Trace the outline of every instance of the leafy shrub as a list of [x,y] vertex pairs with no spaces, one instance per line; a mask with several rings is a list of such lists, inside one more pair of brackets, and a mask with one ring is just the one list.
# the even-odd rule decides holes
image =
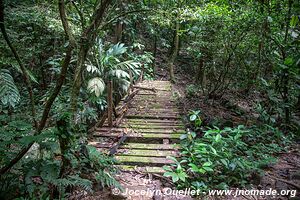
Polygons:
[[199,90],[198,86],[194,85],[195,84],[191,84],[186,87],[186,91],[187,97],[192,97],[197,96],[197,95],[199,91]]
[[[32,142],[36,142],[23,160],[17,165],[15,169],[0,177],[1,184],[0,189],[0,199],[11,199],[20,196],[33,199],[46,199],[55,196],[55,191],[58,191],[59,197],[64,198],[75,189],[79,188],[91,192],[94,188],[95,184],[100,184],[98,188],[109,186],[120,187],[118,183],[113,176],[117,171],[113,166],[116,161],[111,157],[106,156],[100,152],[94,147],[83,144],[79,144],[77,139],[71,136],[72,144],[64,154],[60,153],[58,139],[60,137],[68,137],[66,132],[60,136],[56,128],[52,128],[46,129],[41,135],[35,136],[27,133],[32,129],[32,126],[24,121],[9,122],[6,126],[0,128],[0,152],[3,156],[0,160],[0,167],[9,161],[14,156],[16,151],[19,147],[27,145]],[[62,156],[69,161],[70,165],[64,176],[60,175],[62,164]],[[65,129],[70,131],[75,128]],[[14,147],[9,150],[8,147]]]
[[[232,186],[245,187],[249,182],[251,177],[256,174],[262,172],[262,168],[271,162],[275,161],[272,154],[283,150],[282,146],[288,144],[289,139],[282,134],[282,132],[277,129],[267,125],[260,127],[253,127],[247,128],[241,125],[235,128],[225,128],[221,130],[217,127],[209,128],[203,132],[203,137],[198,137],[196,132],[190,131],[181,136],[181,155],[180,159],[170,158],[176,162],[170,166],[163,166],[167,172],[163,175],[167,177],[172,177],[173,182],[177,183],[178,187],[182,188],[186,187],[204,190],[215,188],[224,189],[228,188]],[[193,124],[198,117],[199,112],[192,112],[190,118]]]

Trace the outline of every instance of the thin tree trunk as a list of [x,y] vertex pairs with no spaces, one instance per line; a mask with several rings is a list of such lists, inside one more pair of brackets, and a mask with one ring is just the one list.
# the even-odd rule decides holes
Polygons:
[[113,107],[113,85],[112,80],[109,80],[107,89],[108,89],[107,99],[108,111],[108,123],[109,127],[112,127],[112,123]]
[[196,79],[197,83],[201,85],[202,88],[206,87],[204,85],[204,78],[205,74],[204,65],[204,60],[202,57],[199,62],[199,63],[197,71]]
[[[289,105],[289,73],[288,69],[284,69],[283,72],[283,99],[284,105],[285,119],[286,127],[290,122],[290,109],[288,103]],[[284,42],[287,47],[288,39],[288,33],[290,22],[291,11],[293,0],[289,0],[288,3],[288,12],[286,18],[286,26]],[[284,62],[286,58],[285,51],[284,49],[283,51],[284,53],[283,58],[283,62]]]
[[153,46],[153,61],[152,65],[153,71],[153,76],[155,73],[155,66],[157,51],[157,36],[155,33],[154,37]]
[[30,79],[26,68],[23,64],[16,50],[10,41],[9,37],[6,31],[4,23],[4,4],[3,0],[0,0],[0,28],[3,36],[7,44],[11,50],[22,72],[23,76],[29,96],[30,101],[32,118],[34,125],[34,127],[37,127],[36,116],[35,105],[34,100],[34,96],[32,87]]
[[169,69],[170,77],[170,81],[174,82],[175,81],[174,66],[175,61],[178,54],[179,46],[179,34],[180,24],[177,20],[176,22],[176,25],[174,41],[174,48],[172,54],[171,52],[171,57],[169,61]]
[[122,41],[123,24],[119,21],[118,21],[115,27],[115,42],[116,44]]
[[97,35],[97,31],[103,19],[104,15],[105,12],[108,6],[112,1],[113,0],[104,0],[99,3],[92,17],[92,21],[90,25],[86,28],[82,34],[80,44],[81,44],[79,50],[76,67],[71,93],[70,107],[70,111],[73,113],[73,117],[76,117],[74,116],[77,110],[77,103],[80,90],[82,82],[82,72],[84,68],[84,65],[88,52],[90,49],[95,40]]
[[[60,75],[57,80],[56,85],[47,101],[43,112],[42,117],[38,126],[34,133],[34,135],[39,135],[45,127],[47,119],[53,103],[60,92],[62,86],[65,80],[67,74],[67,70],[71,60],[73,50],[75,45],[75,41],[68,24],[65,8],[64,0],[60,0],[58,4],[59,6],[60,16],[65,32],[66,35],[69,40],[69,45],[66,51],[66,54],[63,63],[62,63]],[[9,163],[0,169],[0,177],[4,174],[16,164],[28,151],[34,143],[35,142],[32,142],[21,150]]]

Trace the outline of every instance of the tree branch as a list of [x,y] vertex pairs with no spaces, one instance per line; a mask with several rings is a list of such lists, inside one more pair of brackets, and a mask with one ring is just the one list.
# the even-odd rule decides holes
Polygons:
[[83,14],[74,1],[71,1],[80,18],[82,30],[84,30],[85,26],[85,22]]
[[[60,16],[65,32],[66,35],[69,41],[69,45],[66,51],[66,54],[63,62],[61,68],[60,76],[57,80],[56,85],[46,103],[39,125],[34,134],[35,135],[39,135],[45,127],[47,119],[53,103],[58,95],[61,89],[65,79],[66,78],[67,70],[71,60],[73,50],[75,45],[75,41],[68,24],[65,8],[65,5],[64,0],[59,0],[59,8]],[[10,169],[25,155],[34,143],[35,142],[32,142],[21,150],[14,159],[11,160],[7,165],[0,169],[0,176],[7,172]]]
[[102,28],[108,25],[116,20],[121,17],[123,17],[127,15],[134,14],[132,13],[146,12],[151,11],[153,10],[149,10],[143,9],[145,10],[136,10],[130,11],[123,13],[122,13],[119,15],[118,15],[107,22],[100,27]]
[[4,4],[3,0],[0,0],[0,28],[3,36],[6,42],[14,56],[17,62],[20,67],[26,86],[27,90],[28,90],[31,107],[32,119],[33,119],[34,127],[37,127],[37,123],[35,118],[36,116],[35,105],[34,100],[34,96],[32,87],[30,79],[26,68],[23,64],[16,50],[12,44],[6,31],[4,23]]
[[97,31],[103,19],[105,11],[110,3],[113,1],[111,0],[102,0],[98,5],[95,11],[92,16],[92,21],[88,27],[84,30],[81,36],[80,46],[75,72],[74,79],[72,87],[71,96],[71,103],[70,110],[73,114],[76,113],[77,109],[77,102],[81,85],[82,81],[82,73],[84,66],[84,65],[88,52],[90,49],[95,40]]

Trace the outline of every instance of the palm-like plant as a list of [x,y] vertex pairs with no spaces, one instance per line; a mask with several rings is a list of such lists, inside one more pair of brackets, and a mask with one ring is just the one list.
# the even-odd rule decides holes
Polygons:
[[89,80],[87,88],[90,92],[95,94],[98,97],[104,92],[105,88],[105,83],[110,80],[114,80],[115,88],[121,93],[127,91],[130,84],[130,77],[129,73],[131,72],[134,76],[138,76],[140,73],[141,64],[133,60],[129,60],[121,61],[120,59],[124,59],[124,55],[128,49],[124,45],[119,43],[112,46],[106,52],[104,49],[101,40],[99,40],[98,45],[95,50],[93,54],[95,59],[93,63],[90,59],[88,64],[86,64],[86,70],[91,73],[96,75]]

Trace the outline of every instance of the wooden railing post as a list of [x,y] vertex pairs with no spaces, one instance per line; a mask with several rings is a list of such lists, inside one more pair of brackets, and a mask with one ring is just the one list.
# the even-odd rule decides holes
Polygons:
[[128,96],[130,94],[133,88],[132,89],[133,85],[133,77],[132,72],[130,69],[129,71],[130,83],[127,93]]
[[145,68],[144,69],[144,64],[142,64],[141,72],[139,77],[137,81],[138,83],[143,81],[144,72]]
[[112,121],[113,107],[113,84],[112,80],[109,80],[108,85],[108,94],[107,98],[108,110],[108,126],[111,127],[112,127],[113,123]]

